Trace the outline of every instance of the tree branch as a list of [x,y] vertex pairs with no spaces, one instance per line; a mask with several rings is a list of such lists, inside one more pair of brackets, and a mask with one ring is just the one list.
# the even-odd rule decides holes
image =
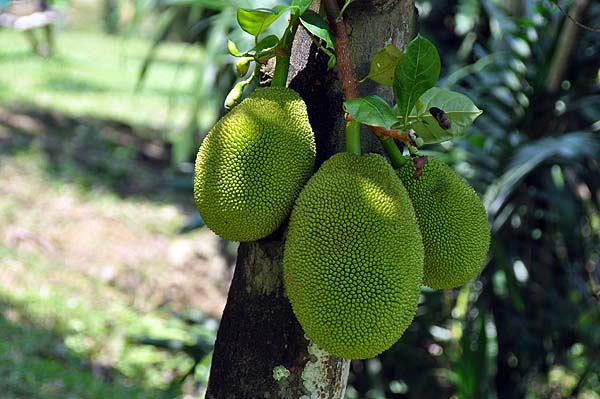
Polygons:
[[[336,0],[324,0],[325,9],[328,16],[333,25],[336,41],[336,50],[337,64],[339,68],[346,100],[358,98],[359,96],[358,80],[352,62],[348,36],[342,16],[340,14],[340,10]],[[389,138],[398,139],[407,145],[410,144],[408,137],[395,130],[389,130],[379,127],[368,125],[367,126],[380,141],[395,168],[400,167],[404,163],[402,159],[397,156],[401,153],[394,141]],[[352,119],[346,118],[349,122]]]

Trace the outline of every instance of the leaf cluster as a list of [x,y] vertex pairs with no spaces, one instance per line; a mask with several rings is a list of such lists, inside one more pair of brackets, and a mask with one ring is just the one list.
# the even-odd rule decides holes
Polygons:
[[274,56],[274,47],[283,45],[284,36],[272,35],[262,36],[265,31],[276,21],[283,16],[289,14],[288,31],[298,21],[315,37],[324,41],[325,44],[324,49],[330,52],[335,49],[334,40],[329,31],[326,21],[317,13],[309,9],[313,0],[293,0],[289,6],[278,5],[268,9],[263,8],[253,9],[238,8],[237,13],[237,21],[242,30],[254,37],[255,46],[244,52],[239,51],[234,43],[229,39],[228,46],[230,54],[237,57],[251,57],[260,62],[264,63],[265,60]]
[[[478,116],[482,113],[466,95],[433,86],[439,81],[441,62],[436,46],[420,34],[408,44],[404,52],[391,44],[380,50],[372,59],[369,74],[362,80],[371,79],[383,85],[392,86],[396,103],[393,108],[380,97],[375,95],[349,100],[344,103],[345,108],[352,118],[368,125],[382,127],[388,130],[397,129],[407,133],[410,129],[415,132],[420,144],[432,144],[460,137]],[[441,123],[431,109],[441,110],[446,119],[446,123]]]

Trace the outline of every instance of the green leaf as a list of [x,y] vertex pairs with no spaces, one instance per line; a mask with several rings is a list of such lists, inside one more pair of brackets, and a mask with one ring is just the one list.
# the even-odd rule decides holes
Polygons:
[[360,81],[363,82],[368,78],[380,84],[392,87],[394,79],[394,74],[397,66],[403,54],[402,51],[392,44],[389,44],[374,55],[371,61],[369,74]]
[[298,17],[302,15],[307,11],[311,4],[313,0],[292,0],[292,4],[291,4],[290,8],[292,15],[296,16]]
[[329,71],[335,67],[337,60],[336,56],[334,54],[330,54],[329,57],[327,65]]
[[312,10],[308,10],[299,18],[303,26],[313,35],[325,41],[326,47],[331,49],[335,49],[334,40],[329,29],[327,22],[318,14]]
[[[410,115],[410,119],[415,118],[418,119],[412,122],[411,127],[417,134],[417,136],[422,138],[426,144],[436,143],[456,138],[462,135],[466,130],[483,111],[477,108],[471,100],[463,94],[444,89],[433,87],[425,92],[420,98]],[[439,126],[438,121],[433,117],[429,111],[430,107],[436,107],[444,111],[446,115],[451,121],[451,127],[446,130]]]
[[236,44],[232,41],[228,39],[227,47],[230,54],[237,57],[241,57],[242,55],[240,51],[238,49]]
[[279,5],[277,5],[270,9],[271,10],[273,14],[278,14],[276,15],[280,16],[286,11],[291,9],[291,6]]
[[384,127],[385,129],[389,129],[397,122],[397,118],[391,106],[386,101],[379,97],[374,95],[349,100],[344,102],[344,108],[353,119],[363,124]]
[[426,91],[435,85],[439,78],[441,66],[439,55],[436,48],[431,42],[418,34],[408,45],[403,55],[397,65],[394,76],[393,89],[400,115],[406,119],[419,97]]
[[279,38],[275,35],[270,35],[265,37],[258,42],[255,47],[256,52],[258,53],[265,49],[268,49],[276,46],[279,42]]
[[238,8],[237,13],[237,19],[240,26],[244,31],[256,37],[257,37],[263,32],[276,20],[283,14],[283,10],[275,14],[272,10],[262,10]]

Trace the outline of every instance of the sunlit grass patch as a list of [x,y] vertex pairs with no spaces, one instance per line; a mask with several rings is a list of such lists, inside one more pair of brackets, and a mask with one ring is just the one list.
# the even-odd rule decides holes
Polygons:
[[135,342],[140,337],[170,338],[192,343],[197,335],[214,336],[214,329],[198,326],[192,327],[160,310],[143,314],[132,309],[125,294],[109,286],[82,274],[72,273],[62,265],[45,259],[32,251],[9,249],[0,245],[0,257],[3,261],[0,279],[3,283],[0,292],[0,331],[3,338],[0,343],[0,376],[0,388],[17,398],[48,397],[99,397],[156,398],[168,397],[167,392],[193,365],[192,359],[182,353],[172,353]]
[[151,44],[149,40],[111,36],[99,33],[63,30],[56,31],[56,51],[52,57],[45,59],[33,54],[24,35],[12,30],[2,29],[0,36],[0,105],[9,106],[17,103],[48,108],[74,116],[85,115],[118,120],[128,123],[156,127],[183,127],[192,105],[192,98],[189,91],[196,76],[195,68],[202,54],[196,49],[182,44],[167,43],[159,47],[155,61],[147,74],[145,84],[137,93],[135,87],[143,60]]

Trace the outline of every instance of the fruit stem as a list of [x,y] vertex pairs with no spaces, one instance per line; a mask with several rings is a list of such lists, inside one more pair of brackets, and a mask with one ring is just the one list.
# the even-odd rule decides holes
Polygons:
[[382,146],[389,158],[394,168],[400,168],[406,161],[396,143],[395,140],[398,140],[402,142],[410,148],[411,148],[411,143],[407,134],[401,133],[393,129],[387,130],[381,127],[367,125],[379,140]]
[[272,87],[286,87],[289,68],[292,43],[299,24],[299,18],[295,17],[291,17],[283,37],[279,45],[275,50],[276,55],[275,60],[276,63],[271,84]]
[[346,121],[346,152],[359,156],[361,155],[360,130],[360,123],[354,120]]
[[390,137],[384,137],[379,139],[386,153],[387,154],[394,169],[397,169],[403,166],[407,162],[407,158],[403,156],[402,152],[400,150],[394,141],[394,139]]
[[285,87],[287,83],[287,77],[289,69],[290,56],[278,55],[275,57],[276,65],[271,83],[271,87]]

